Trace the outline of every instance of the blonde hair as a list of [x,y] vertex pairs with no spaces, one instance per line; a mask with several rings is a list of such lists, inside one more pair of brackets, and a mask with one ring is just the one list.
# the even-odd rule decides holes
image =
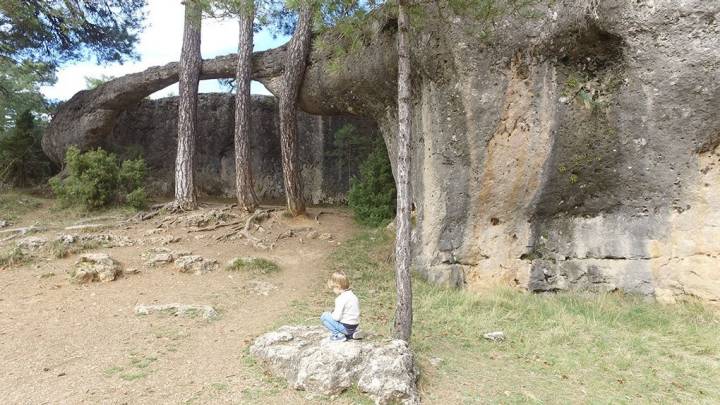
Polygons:
[[334,272],[331,276],[327,283],[328,288],[334,288],[336,287],[343,290],[348,290],[350,287],[350,283],[347,277],[344,273],[340,272]]

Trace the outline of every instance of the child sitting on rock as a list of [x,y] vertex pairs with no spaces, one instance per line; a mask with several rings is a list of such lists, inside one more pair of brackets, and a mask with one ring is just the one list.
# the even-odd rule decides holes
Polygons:
[[335,300],[335,306],[332,312],[324,312],[321,317],[322,324],[331,332],[330,340],[340,342],[349,339],[361,339],[362,335],[358,329],[360,314],[359,301],[356,295],[350,289],[350,284],[346,275],[340,272],[334,272],[327,283],[329,289],[330,287],[337,296]]

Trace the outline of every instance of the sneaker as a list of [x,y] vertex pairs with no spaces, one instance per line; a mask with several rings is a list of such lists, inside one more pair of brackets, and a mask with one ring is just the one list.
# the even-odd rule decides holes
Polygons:
[[347,340],[347,337],[343,334],[335,334],[330,337],[330,341],[338,342],[342,342]]
[[352,336],[352,339],[356,339],[359,340],[367,338],[367,333],[361,330],[357,330],[359,331],[355,331]]

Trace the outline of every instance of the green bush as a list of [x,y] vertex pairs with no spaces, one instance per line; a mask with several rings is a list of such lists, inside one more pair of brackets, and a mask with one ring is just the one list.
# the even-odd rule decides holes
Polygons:
[[348,196],[348,204],[354,212],[355,218],[359,223],[372,226],[384,225],[395,216],[396,204],[396,192],[393,174],[385,145],[380,139],[364,163],[360,166],[360,177],[352,179],[351,186]]
[[143,210],[147,205],[147,195],[143,187],[140,187],[127,194],[126,199],[126,204],[131,207],[137,210]]
[[54,192],[65,205],[79,205],[89,209],[97,209],[111,204],[124,202],[137,209],[144,207],[146,200],[146,195],[142,186],[144,181],[146,169],[145,162],[141,159],[124,161],[119,167],[117,158],[114,154],[110,154],[100,148],[82,153],[77,147],[71,147],[67,150],[65,160],[67,172],[66,178],[55,177],[49,181]]

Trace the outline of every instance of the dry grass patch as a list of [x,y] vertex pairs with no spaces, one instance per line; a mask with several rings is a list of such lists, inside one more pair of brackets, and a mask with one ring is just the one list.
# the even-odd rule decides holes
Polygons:
[[31,261],[32,257],[24,252],[20,247],[14,247],[1,252],[0,253],[0,268],[14,266],[27,263]]
[[3,192],[0,192],[0,220],[15,220],[15,219],[41,207],[42,205],[42,200],[24,193],[13,191],[7,191]]

